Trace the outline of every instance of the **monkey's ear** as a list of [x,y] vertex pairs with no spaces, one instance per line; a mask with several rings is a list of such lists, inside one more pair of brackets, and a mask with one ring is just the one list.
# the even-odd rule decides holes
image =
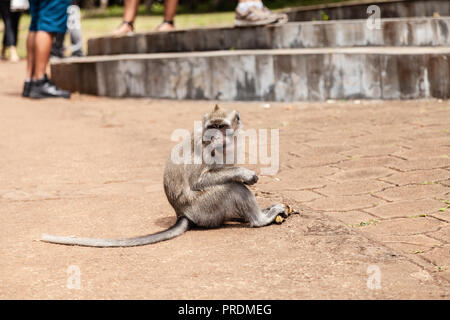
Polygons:
[[217,103],[214,108],[213,112],[215,112],[221,109],[220,108]]

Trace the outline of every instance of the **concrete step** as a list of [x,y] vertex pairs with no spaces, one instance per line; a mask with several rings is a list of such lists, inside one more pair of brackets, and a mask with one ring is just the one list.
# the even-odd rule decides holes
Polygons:
[[450,47],[363,47],[357,48],[280,49],[268,50],[238,50],[203,52],[142,54],[107,56],[100,56],[62,60],[51,65],[51,75],[57,85],[69,90],[96,95],[114,97],[145,97],[179,99],[248,100],[283,101],[313,101],[331,99],[413,99],[433,97],[447,99],[450,95]]
[[367,19],[368,15],[367,10],[369,6],[374,5],[378,6],[381,19],[382,18],[413,17],[432,17],[436,12],[441,16],[450,16],[450,0],[380,0],[376,1],[368,0],[352,1],[319,5],[298,7],[285,11],[288,15],[290,21],[303,21],[322,20],[326,18],[330,20],[353,19]]
[[450,17],[443,17],[439,19],[427,18],[406,18],[382,19],[381,29],[369,29],[366,19],[362,20],[303,22],[289,23],[285,25],[249,28],[209,28],[184,30],[169,32],[154,32],[137,34],[120,38],[110,37],[95,38],[88,41],[88,55],[105,55],[146,53],[230,50],[300,48],[334,47],[373,46],[431,46],[450,45]]

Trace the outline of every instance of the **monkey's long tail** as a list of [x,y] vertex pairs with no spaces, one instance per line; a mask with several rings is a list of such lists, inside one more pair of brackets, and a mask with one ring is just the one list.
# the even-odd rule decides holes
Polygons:
[[139,237],[122,239],[105,239],[83,238],[70,237],[54,236],[46,234],[42,234],[41,241],[58,244],[83,246],[92,247],[130,247],[151,244],[171,239],[181,235],[190,229],[190,221],[185,217],[180,217],[174,225],[165,231]]

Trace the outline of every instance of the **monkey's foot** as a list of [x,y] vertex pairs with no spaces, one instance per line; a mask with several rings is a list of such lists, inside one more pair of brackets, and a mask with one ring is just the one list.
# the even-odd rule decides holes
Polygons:
[[285,205],[287,214],[288,216],[292,214],[299,214],[299,212],[295,209],[289,205]]
[[274,221],[277,224],[282,224],[286,219],[286,218],[292,214],[299,214],[299,212],[294,209],[290,206],[289,205],[285,205],[285,212],[278,215],[276,217]]

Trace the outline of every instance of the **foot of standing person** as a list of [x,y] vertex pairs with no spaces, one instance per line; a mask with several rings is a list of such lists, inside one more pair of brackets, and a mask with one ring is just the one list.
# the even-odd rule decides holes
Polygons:
[[250,1],[246,2],[240,2],[237,7],[235,13],[235,18],[234,25],[239,27],[250,26],[257,26],[273,24],[282,24],[287,22],[288,18],[286,14],[282,13],[276,13],[272,12],[266,7],[265,7],[261,1]]
[[9,46],[9,56],[8,61],[11,62],[16,63],[20,61],[20,58],[17,52],[16,47],[11,46],[10,48]]
[[123,21],[119,27],[115,30],[114,30],[112,35],[115,37],[120,37],[133,34],[134,30],[134,23],[132,20],[131,22],[127,21]]
[[32,82],[31,80],[26,80],[24,83],[22,94],[22,97],[24,97],[28,98],[30,95],[31,88]]
[[77,50],[73,52],[72,51],[71,57],[83,57],[85,56],[82,50]]
[[[30,90],[28,96],[33,99],[52,98],[66,98],[66,99],[70,98],[70,92],[59,88],[49,80],[46,75],[41,79],[32,81]],[[25,92],[25,87],[24,90]]]
[[174,31],[175,29],[175,27],[173,21],[163,21],[155,30],[159,32],[170,31]]

